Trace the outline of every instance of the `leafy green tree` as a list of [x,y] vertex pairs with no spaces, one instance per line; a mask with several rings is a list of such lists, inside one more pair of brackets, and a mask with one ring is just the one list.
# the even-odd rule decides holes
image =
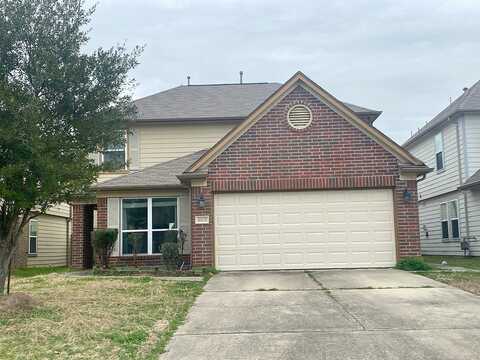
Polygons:
[[128,120],[134,113],[130,94],[135,82],[127,73],[135,67],[142,48],[136,47],[130,52],[122,44],[108,49],[100,48],[87,54],[86,47],[89,39],[87,27],[96,8],[87,7],[84,0],[0,0],[0,294],[4,293],[5,279],[9,262],[12,257],[22,230],[31,218],[46,212],[52,206],[69,201],[88,190],[101,168],[89,160],[89,154],[111,146],[118,146],[124,143]]

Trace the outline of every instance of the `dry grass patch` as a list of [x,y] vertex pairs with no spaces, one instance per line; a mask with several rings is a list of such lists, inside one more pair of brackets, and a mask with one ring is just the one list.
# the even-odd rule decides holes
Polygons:
[[149,277],[110,278],[106,277],[69,277],[61,273],[13,280],[13,289],[15,293],[27,294],[33,298],[35,304],[29,308],[18,307],[13,311],[0,313],[0,359],[90,359],[94,358],[109,359],[143,359],[156,358],[163,348],[172,332],[183,319],[195,298],[201,291],[204,283],[178,282],[167,282]]
[[467,291],[480,296],[480,272],[430,272],[420,273],[423,275],[430,278]]

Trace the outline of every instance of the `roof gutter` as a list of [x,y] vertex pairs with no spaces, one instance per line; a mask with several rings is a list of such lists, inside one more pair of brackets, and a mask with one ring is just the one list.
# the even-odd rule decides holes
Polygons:
[[97,191],[115,191],[120,190],[118,191],[133,190],[150,190],[173,189],[185,189],[186,187],[185,185],[181,184],[165,184],[161,185],[135,185],[113,186],[107,186],[97,187],[93,188]]

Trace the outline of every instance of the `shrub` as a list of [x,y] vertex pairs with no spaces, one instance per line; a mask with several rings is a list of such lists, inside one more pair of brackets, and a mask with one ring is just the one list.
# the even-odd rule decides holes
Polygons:
[[180,260],[180,255],[178,247],[178,244],[175,242],[165,242],[161,247],[162,257],[164,262],[167,267],[168,268],[172,268],[176,269],[177,266]]
[[423,259],[412,257],[408,257],[410,258],[404,258],[399,261],[396,266],[397,269],[399,269],[407,271],[427,271],[432,269],[433,268],[422,260]]
[[118,233],[118,229],[100,229],[93,231],[92,241],[92,245],[95,255],[98,256],[102,268],[108,268],[108,260],[113,250],[114,245],[117,239]]

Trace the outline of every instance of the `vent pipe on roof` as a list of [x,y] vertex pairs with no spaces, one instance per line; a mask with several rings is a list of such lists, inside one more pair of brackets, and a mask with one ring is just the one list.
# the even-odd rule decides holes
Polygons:
[[463,90],[465,93],[468,89],[468,87],[464,87]]
[[239,72],[240,76],[240,84],[243,84],[243,71],[241,71]]
[[190,81],[191,77],[189,76],[187,76],[187,85],[190,86]]

